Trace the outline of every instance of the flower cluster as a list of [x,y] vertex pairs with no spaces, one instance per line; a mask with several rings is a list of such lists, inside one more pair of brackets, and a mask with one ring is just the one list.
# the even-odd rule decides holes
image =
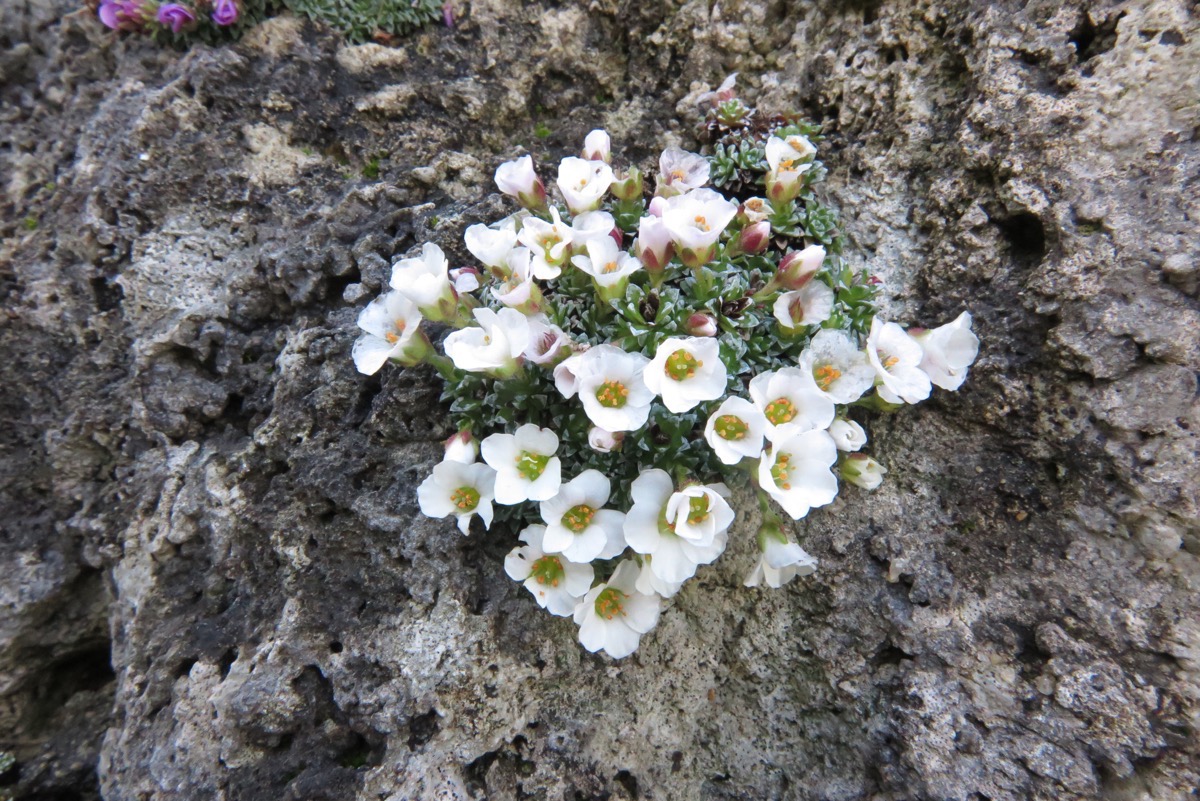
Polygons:
[[244,13],[239,0],[193,0],[187,3],[168,2],[164,3],[153,0],[101,0],[97,11],[100,21],[107,27],[113,30],[153,34],[160,31],[175,34],[191,31],[204,24],[225,28],[234,25]]
[[[979,349],[968,312],[934,330],[908,329],[874,316],[872,278],[847,268],[829,212],[814,197],[811,186],[822,178],[812,127],[783,119],[741,134],[738,164],[725,172],[755,194],[730,198],[709,186],[717,160],[673,148],[662,153],[652,195],[637,166],[613,170],[609,135],[598,129],[587,136],[580,156],[562,159],[549,189],[528,155],[498,167],[495,184],[522,207],[504,220],[467,227],[464,246],[478,263],[456,267],[434,243],[394,265],[390,290],[362,311],[353,356],[359,371],[374,374],[387,360],[406,366],[429,362],[443,374],[459,432],[447,443],[446,456],[417,490],[422,512],[434,518],[454,516],[465,535],[477,516],[485,528],[502,515],[522,529],[504,567],[550,614],[574,617],[583,647],[619,658],[632,653],[685,581],[723,554],[735,516],[730,487],[749,487],[760,499],[759,555],[744,584],[777,587],[816,570],[817,562],[789,537],[775,508],[798,520],[835,499],[842,481],[870,490],[881,484],[885,467],[861,452],[868,438],[857,413],[919,402],[935,387],[960,387]],[[438,354],[424,329],[451,327]]]

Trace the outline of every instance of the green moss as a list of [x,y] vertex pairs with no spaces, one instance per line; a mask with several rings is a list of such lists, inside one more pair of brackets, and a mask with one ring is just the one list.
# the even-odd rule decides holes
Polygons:
[[30,215],[23,220],[24,227],[29,231],[35,231],[39,225],[39,221],[36,216]]
[[375,157],[367,162],[362,169],[362,177],[373,180],[378,178],[380,171],[380,157]]
[[552,134],[552,130],[543,123],[538,123],[534,131],[535,136],[540,139],[544,139],[548,137]]

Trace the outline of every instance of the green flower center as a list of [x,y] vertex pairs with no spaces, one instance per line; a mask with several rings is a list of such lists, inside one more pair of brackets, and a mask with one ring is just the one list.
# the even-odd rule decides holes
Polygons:
[[527,480],[532,482],[538,479],[544,471],[551,457],[547,455],[538,454],[527,451],[521,451],[516,461],[517,471]]
[[693,526],[698,525],[709,517],[709,511],[710,503],[707,494],[702,496],[691,498],[689,504],[688,523]]
[[703,366],[703,362],[697,359],[686,350],[680,349],[671,354],[665,361],[665,373],[675,381],[682,381],[694,377],[697,369]]
[[577,534],[582,532],[591,525],[592,520],[597,510],[585,504],[581,504],[570,509],[562,516],[562,524],[569,530]]
[[768,404],[765,410],[765,417],[774,425],[781,425],[789,422],[795,418],[797,414],[797,408],[789,399],[782,397]]
[[747,435],[750,427],[740,418],[734,415],[723,415],[716,420],[714,424],[714,429],[719,436],[724,439],[736,441],[744,439]]
[[531,569],[531,577],[535,579],[538,584],[557,587],[566,575],[559,558],[555,556],[544,556],[534,562]]
[[789,479],[790,469],[790,455],[785,453],[780,455],[771,468],[771,474],[777,486],[784,490],[791,490],[791,485]]
[[602,384],[596,391],[596,399],[603,406],[607,408],[621,408],[626,405],[629,393],[628,387],[618,381],[610,380]]
[[594,606],[597,615],[609,621],[617,615],[623,615],[623,601],[628,595],[612,587],[608,587],[597,596]]
[[825,364],[816,367],[813,372],[814,378],[819,388],[823,391],[827,391],[832,384],[842,376],[842,372],[831,364]]
[[480,501],[480,493],[474,487],[464,486],[454,490],[450,497],[451,502],[459,509],[465,512],[474,510],[478,505]]

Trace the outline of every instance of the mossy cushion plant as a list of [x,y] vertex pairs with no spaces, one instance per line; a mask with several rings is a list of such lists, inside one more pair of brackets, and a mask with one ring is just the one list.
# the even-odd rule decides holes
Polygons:
[[[608,134],[599,129],[588,135],[580,157],[567,157],[557,166],[557,198],[549,194],[529,155],[499,166],[495,184],[522,207],[499,221],[468,226],[464,243],[478,264],[453,266],[435,243],[394,263],[390,290],[363,309],[352,355],[358,370],[371,375],[390,362],[405,367],[432,363],[444,378],[450,415],[459,432],[416,493],[423,514],[454,519],[464,535],[501,521],[520,535],[504,566],[550,614],[574,617],[582,646],[620,658],[632,653],[684,582],[724,553],[735,516],[731,486],[756,495],[763,522],[757,534],[759,557],[746,574],[745,585],[777,587],[816,570],[816,561],[788,536],[776,508],[796,520],[833,501],[844,482],[869,491],[881,484],[885,468],[865,453],[864,413],[922,401],[935,387],[958,389],[978,351],[968,312],[934,330],[906,329],[876,316],[874,278],[847,265],[835,215],[813,192],[826,173],[817,158],[818,129],[794,117],[760,117],[722,88],[708,124],[715,151],[708,157],[674,148],[662,152],[651,198],[635,165],[615,173]],[[438,353],[425,329],[453,327]]]

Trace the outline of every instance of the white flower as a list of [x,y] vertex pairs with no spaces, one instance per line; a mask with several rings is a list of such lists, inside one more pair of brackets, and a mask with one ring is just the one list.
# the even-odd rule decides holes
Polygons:
[[505,264],[506,277],[491,288],[492,293],[496,300],[527,315],[535,313],[541,308],[543,301],[542,293],[534,281],[534,271],[531,251],[525,247],[517,247],[510,251]]
[[668,338],[660,344],[653,359],[645,369],[644,380],[651,391],[661,396],[667,409],[676,414],[689,411],[702,401],[714,400],[724,395],[728,380],[726,368],[719,356],[719,341],[710,337]]
[[779,588],[797,576],[808,576],[817,570],[817,561],[795,543],[769,538],[764,544],[762,556],[744,582],[744,586],[755,587],[763,583],[772,588]]
[[582,158],[588,160],[610,161],[611,145],[611,138],[603,129],[595,129],[585,137]]
[[525,359],[542,366],[553,366],[569,356],[572,351],[572,341],[562,329],[551,323],[543,314],[529,318],[530,334],[530,342],[524,353]]
[[[931,390],[930,377],[918,367],[924,357],[921,345],[894,322],[883,323],[877,316],[873,321],[867,341],[867,356],[882,385],[880,393],[885,399],[898,398],[907,403],[916,403],[928,397]],[[887,389],[888,395],[884,395],[882,389]]]
[[444,460],[459,462],[465,464],[471,464],[475,462],[478,454],[479,447],[477,442],[468,429],[451,436],[444,444],[445,450]]
[[612,238],[611,235],[616,226],[615,220],[610,213],[602,211],[591,211],[575,216],[571,222],[572,240],[576,252],[583,249],[589,241],[603,237]]
[[460,295],[467,294],[472,292],[479,288],[481,274],[476,268],[470,267],[463,268],[454,268],[449,271],[449,276],[456,292]]
[[688,152],[676,147],[670,147],[660,154],[657,194],[664,197],[675,196],[703,186],[708,182],[710,175],[710,166],[708,160],[702,156]]
[[459,369],[471,372],[481,372],[498,377],[509,377],[519,366],[518,359],[529,344],[530,330],[527,317],[514,309],[505,308],[497,312],[487,308],[478,308],[472,313],[480,325],[457,330],[448,335],[443,346],[445,352]]
[[776,300],[773,307],[773,313],[780,325],[787,329],[792,329],[819,324],[830,318],[834,304],[834,291],[822,281],[810,281],[802,289],[783,293]]
[[583,359],[584,352],[570,356],[555,366],[553,373],[556,389],[566,398],[574,397],[578,393],[579,375],[579,370],[590,370],[591,362]]
[[724,464],[733,465],[745,458],[756,458],[762,453],[764,433],[768,424],[760,408],[744,398],[730,395],[708,418],[705,429],[705,439]]
[[669,598],[677,594],[682,586],[682,582],[670,582],[664,581],[655,574],[652,568],[653,557],[649,554],[640,556],[641,566],[635,586],[638,592],[648,595],[657,595],[663,598]]
[[795,198],[801,192],[803,174],[812,168],[811,158],[815,150],[805,137],[800,136],[790,137],[786,140],[773,136],[768,139],[765,148],[765,153],[770,169],[765,178],[768,196],[773,200],[786,202]]
[[494,229],[483,224],[474,224],[466,229],[464,240],[467,248],[475,258],[490,269],[506,269],[506,264],[509,254],[517,244],[517,233],[511,228]]
[[979,340],[972,330],[972,318],[970,312],[963,312],[953,322],[913,336],[922,347],[923,357],[919,367],[927,374],[934,385],[949,390],[957,390],[966,379],[969,366],[974,363],[978,353]]
[[544,186],[533,167],[532,156],[526,155],[516,160],[502,164],[496,169],[495,180],[501,192],[517,199],[525,208],[538,209],[545,207],[546,194]]
[[457,518],[458,526],[463,535],[468,534],[471,516],[478,514],[482,519],[486,527],[490,527],[493,517],[492,501],[494,496],[495,471],[485,464],[475,463],[470,464],[454,461],[443,461],[434,467],[432,474],[426,478],[418,488],[417,493],[420,508],[423,514],[432,518],[441,518],[454,514]]
[[593,424],[611,432],[630,431],[641,428],[646,422],[655,395],[644,383],[643,372],[649,360],[640,353],[629,353],[613,345],[599,345],[576,357],[567,360],[564,365],[578,358],[578,362],[570,367],[577,380],[576,387],[586,413]]
[[572,257],[571,261],[577,268],[591,276],[602,298],[607,299],[623,296],[628,283],[629,276],[641,268],[641,263],[638,259],[619,249],[612,237],[604,236],[587,241],[586,246],[587,255],[577,255]]
[[557,616],[571,616],[580,599],[590,590],[594,577],[594,571],[590,564],[577,564],[560,555],[547,555],[543,548],[543,540],[546,530],[544,526],[530,525],[521,532],[519,539],[526,544],[511,551],[504,560],[505,571],[514,581],[521,581],[540,606]]
[[592,588],[575,610],[574,621],[580,628],[579,635],[580,643],[591,652],[603,650],[614,659],[624,658],[634,652],[639,644],[641,635],[650,631],[657,624],[661,609],[661,598],[637,591],[636,586],[639,568],[633,561],[626,559],[619,564],[608,582]]
[[828,432],[834,440],[835,444],[839,451],[852,452],[860,450],[867,442],[866,432],[859,423],[843,418],[838,418],[833,421],[828,428]]
[[705,547],[713,543],[726,532],[734,520],[735,514],[726,499],[729,495],[729,488],[725,484],[697,485],[688,486],[673,494],[667,504],[666,520],[677,536],[697,546]]
[[780,370],[757,375],[750,381],[749,390],[751,398],[762,413],[766,421],[766,437],[774,443],[804,431],[827,428],[835,416],[835,405],[826,394],[820,391],[810,373],[797,368],[784,368]]
[[597,209],[604,195],[614,180],[614,175],[610,167],[602,161],[591,161],[569,156],[561,161],[558,173],[557,184],[572,214],[578,214]]
[[571,227],[562,221],[557,208],[550,207],[551,218],[549,222],[533,216],[526,218],[518,235],[518,241],[533,252],[533,276],[541,280],[550,280],[558,277],[561,272],[561,266],[569,255],[569,249],[573,241],[573,232]]
[[662,271],[670,261],[673,254],[674,244],[670,231],[658,216],[645,216],[640,219],[637,238],[634,245],[635,251],[649,272],[656,273]]
[[832,437],[824,430],[814,430],[796,434],[784,440],[775,442],[772,450],[763,454],[759,464],[758,476],[760,485],[793,519],[802,519],[813,508],[828,504],[836,497],[838,489],[837,480],[830,469],[837,460],[837,449]]
[[700,266],[710,261],[715,253],[717,240],[736,214],[739,206],[730,202],[717,192],[705,189],[696,189],[687,194],[669,198],[662,214],[662,219],[679,251],[680,257],[684,264],[690,267]]
[[769,205],[768,201],[763,198],[755,197],[750,198],[743,202],[740,211],[745,217],[749,225],[768,220],[772,215],[773,211]]
[[426,336],[419,330],[422,316],[414,304],[399,292],[392,291],[376,298],[359,314],[357,324],[365,333],[356,340],[352,350],[352,357],[359,372],[369,375],[376,373],[387,360],[396,360],[409,367],[417,363],[432,351]]
[[846,481],[867,490],[872,490],[878,487],[882,482],[887,469],[870,457],[860,453],[853,453],[844,458],[840,466],[841,477]]
[[605,453],[611,452],[620,448],[625,438],[625,434],[621,432],[610,432],[593,425],[589,430],[588,435],[589,446],[598,452]]
[[811,375],[818,389],[836,404],[850,404],[858,399],[874,385],[875,373],[864,353],[858,349],[851,337],[843,331],[831,329],[823,329],[816,334],[798,358],[799,367]]
[[448,263],[442,249],[432,242],[422,246],[421,257],[401,259],[393,266],[390,283],[392,288],[411,300],[429,320],[442,321],[453,317],[457,306],[457,298],[449,277]]
[[532,424],[526,424],[519,427],[514,434],[491,434],[481,442],[481,450],[484,461],[496,471],[495,486],[495,499],[498,504],[513,505],[529,500],[540,501],[548,500],[557,494],[561,485],[561,463],[556,454],[559,442],[558,436],[552,431]]
[[583,563],[597,558],[606,559],[618,555],[625,547],[623,533],[624,513],[603,508],[609,499],[611,486],[609,479],[597,470],[589,469],[561,486],[557,495],[540,503],[540,512],[547,526],[543,547],[548,553],[561,553],[572,561]]
[[653,556],[651,568],[660,580],[677,585],[694,575],[698,565],[711,563],[723,552],[727,542],[727,530],[735,515],[713,487],[689,488],[680,493],[675,492],[673,481],[664,470],[650,469],[642,472],[630,487],[633,505],[625,519],[624,532],[626,541],[635,552]]

